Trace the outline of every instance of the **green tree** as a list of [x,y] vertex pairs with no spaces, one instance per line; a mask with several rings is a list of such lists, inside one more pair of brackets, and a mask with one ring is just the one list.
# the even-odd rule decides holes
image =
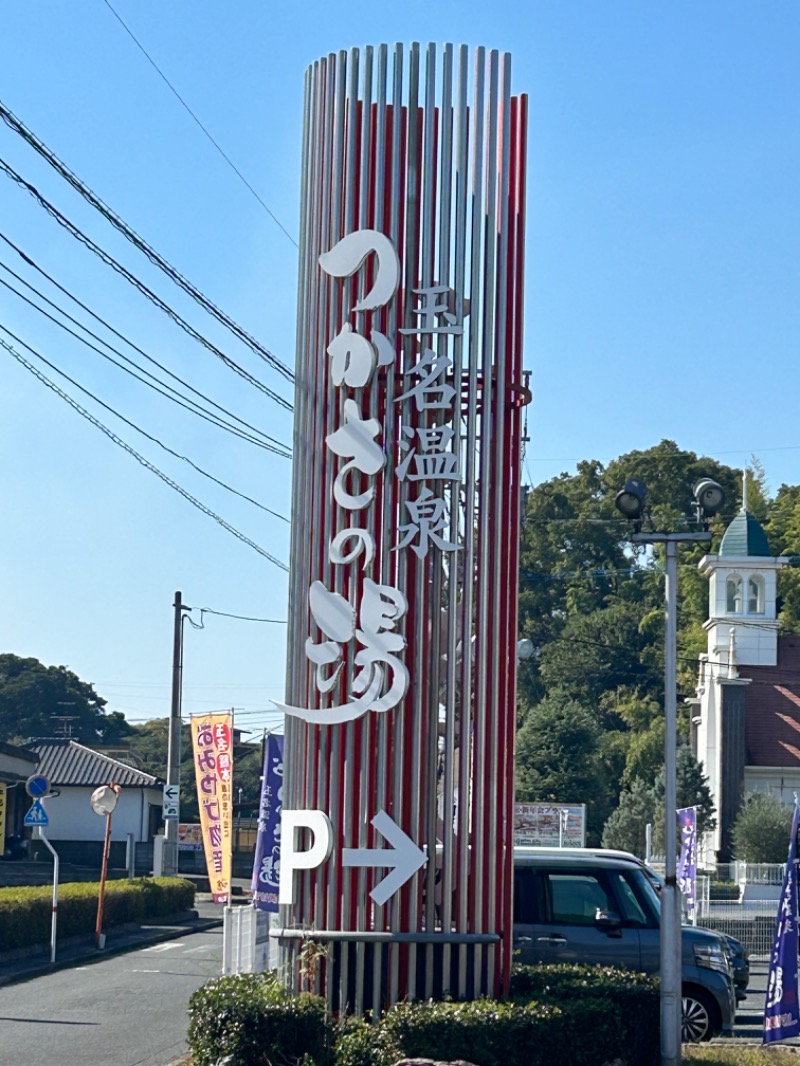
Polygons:
[[600,743],[600,727],[593,713],[561,692],[555,692],[529,710],[517,737],[516,791],[519,802],[555,802],[586,803],[589,835],[597,841],[609,808],[606,783],[603,776]]
[[784,804],[774,797],[760,793],[748,794],[732,828],[733,842],[733,852],[736,858],[742,861],[760,863],[784,863],[787,858],[792,819],[792,808]]
[[656,803],[655,791],[641,779],[635,779],[630,786],[621,793],[618,805],[607,821],[602,834],[602,847],[628,851],[642,858],[646,856],[646,826],[654,823]]
[[131,734],[134,730],[119,712],[105,713],[106,702],[89,683],[84,682],[65,666],[46,666],[34,658],[23,658],[11,653],[2,653],[0,657],[0,737],[24,742],[31,738],[70,735],[73,739],[90,744],[116,742]]

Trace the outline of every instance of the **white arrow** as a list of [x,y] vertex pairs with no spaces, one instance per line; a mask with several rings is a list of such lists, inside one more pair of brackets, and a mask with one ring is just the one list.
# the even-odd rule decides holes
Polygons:
[[164,798],[168,800],[173,800],[177,799],[179,790],[177,786],[168,785],[164,787]]
[[426,863],[428,857],[425,851],[418,847],[385,811],[380,810],[370,822],[392,847],[390,848],[371,849],[367,848],[342,849],[343,866],[358,866],[391,867],[392,871],[381,880],[369,894],[378,905],[382,905],[422,866]]

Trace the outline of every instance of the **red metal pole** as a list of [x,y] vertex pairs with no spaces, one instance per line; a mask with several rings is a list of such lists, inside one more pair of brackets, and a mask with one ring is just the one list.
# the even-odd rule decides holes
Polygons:
[[112,813],[106,814],[106,826],[98,900],[98,906],[95,935],[97,949],[101,947],[103,912],[105,892],[105,884],[107,876],[108,859],[110,849],[111,827]]

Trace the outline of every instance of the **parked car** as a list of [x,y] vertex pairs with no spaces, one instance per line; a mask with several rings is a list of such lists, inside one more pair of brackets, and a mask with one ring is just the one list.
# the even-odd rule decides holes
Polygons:
[[[646,973],[659,972],[660,900],[640,861],[631,856],[610,856],[599,850],[515,848],[514,946],[522,963],[592,963],[618,966]],[[735,1016],[736,1000],[729,949],[720,934],[688,925],[681,928],[682,958],[683,1041],[697,1043],[720,1033],[731,1035]]]
[[[724,933],[719,933],[728,948],[736,999],[738,1004],[746,998],[750,978],[749,955],[744,945],[736,938]],[[657,891],[661,890],[663,879],[660,874],[641,859],[632,853],[618,850],[582,848],[570,850],[572,854],[617,858],[633,863],[642,869]],[[563,849],[519,846],[514,848],[515,860],[517,856],[522,857],[527,854],[550,855],[563,854]],[[686,919],[685,909],[682,904],[682,913]]]

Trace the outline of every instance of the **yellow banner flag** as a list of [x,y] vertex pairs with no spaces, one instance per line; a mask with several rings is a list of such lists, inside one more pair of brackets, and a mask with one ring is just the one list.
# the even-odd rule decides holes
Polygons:
[[217,903],[229,902],[231,871],[232,833],[233,722],[232,713],[213,713],[191,717],[191,730],[198,800],[204,848],[213,901]]

